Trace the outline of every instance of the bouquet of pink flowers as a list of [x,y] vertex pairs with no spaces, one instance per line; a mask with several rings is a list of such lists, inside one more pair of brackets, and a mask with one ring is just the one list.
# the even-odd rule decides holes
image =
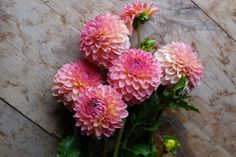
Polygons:
[[[163,157],[168,153],[176,154],[177,149],[180,145],[180,141],[176,137],[168,135],[162,137],[162,145],[156,145],[156,132],[164,121],[161,114],[164,110],[169,108],[173,110],[179,107],[188,110],[199,112],[197,108],[191,105],[187,102],[189,92],[198,85],[203,75],[203,66],[197,56],[196,52],[189,46],[181,42],[174,42],[163,46],[157,50],[153,50],[154,40],[147,38],[142,42],[140,40],[140,26],[149,20],[151,17],[159,12],[158,8],[154,7],[153,3],[133,2],[125,6],[120,16],[110,14],[98,15],[93,19],[88,21],[81,32],[80,43],[80,52],[84,58],[64,65],[58,71],[54,78],[53,95],[57,97],[73,115],[75,122],[74,134],[66,137],[60,143],[57,157],[154,157],[158,156]],[[134,29],[137,29],[138,39],[138,48],[130,48],[130,43],[129,39],[132,35]]]

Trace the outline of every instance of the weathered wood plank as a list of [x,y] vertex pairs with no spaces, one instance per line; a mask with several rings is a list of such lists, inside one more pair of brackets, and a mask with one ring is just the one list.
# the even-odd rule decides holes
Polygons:
[[[156,26],[160,31],[164,41],[169,42],[175,40],[181,40],[193,45],[198,50],[206,68],[205,77],[201,86],[195,89],[192,94],[193,96],[192,103],[199,107],[201,111],[201,115],[198,115],[181,111],[181,113],[185,116],[197,127],[213,140],[235,156],[236,152],[236,137],[233,132],[236,128],[236,121],[234,117],[236,116],[236,77],[235,73],[236,65],[233,63],[236,61],[236,57],[234,54],[236,51],[236,43],[231,39],[216,25],[195,6],[189,2],[183,1],[170,1],[175,3],[175,9],[172,7],[168,7],[167,10],[173,10],[166,12],[161,12],[160,17],[156,19]],[[168,6],[167,2],[160,1],[161,8]]]
[[[146,36],[151,36],[159,41],[159,43],[167,43],[172,41],[181,40],[190,44],[198,50],[206,68],[205,77],[201,86],[194,90],[192,94],[194,95],[192,102],[201,109],[202,113],[199,115],[182,111],[176,116],[183,116],[189,119],[190,125],[185,126],[189,133],[195,132],[199,134],[198,140],[193,138],[188,138],[188,143],[190,143],[192,151],[194,151],[196,156],[200,156],[201,152],[205,156],[212,156],[208,151],[202,151],[206,148],[212,151],[217,149],[214,154],[218,154],[219,156],[225,153],[228,155],[227,151],[234,155],[236,154],[236,138],[233,131],[236,129],[236,122],[235,118],[236,112],[236,100],[235,85],[236,79],[235,71],[236,67],[234,63],[236,60],[234,53],[236,50],[236,43],[220,28],[194,4],[190,1],[180,0],[168,0],[170,1],[161,0],[157,2],[161,9],[161,13],[151,22],[149,24],[144,26],[145,28],[142,34]],[[60,15],[70,18],[66,18],[68,22],[72,24],[75,28],[81,29],[81,26],[78,26],[76,20],[70,20],[71,18],[75,19],[77,17],[72,17],[75,10],[79,14],[81,19],[88,19],[100,13],[111,12],[118,14],[124,3],[123,1],[96,1],[96,5],[94,5],[94,1],[82,1],[70,0],[62,3],[58,0],[47,0],[46,4],[55,10]],[[70,9],[62,14],[59,6],[65,6]],[[207,139],[211,139],[214,144],[209,144],[209,147],[205,147],[208,144]],[[135,41],[135,37],[131,40],[134,46]],[[195,145],[196,140],[197,141],[200,146]],[[187,127],[193,125],[196,127]],[[205,140],[204,137],[210,137]],[[216,148],[220,146],[220,150]]]
[[191,0],[195,3],[202,9],[203,9],[206,14],[207,14],[217,23],[231,36],[236,40],[236,1],[234,0],[226,0],[222,1],[216,0]]
[[56,155],[57,147],[57,140],[44,131],[40,128],[24,117],[19,113],[7,104],[1,100],[0,101],[0,156],[3,157],[51,157]]
[[52,79],[58,68],[62,66],[64,63],[78,59],[78,31],[73,27],[65,22],[63,18],[59,16],[43,3],[38,0],[34,0],[30,1],[26,0],[6,0],[0,2],[0,42],[0,47],[1,51],[0,56],[0,96],[15,107],[24,114],[31,119],[50,132],[58,136],[62,133],[64,122],[62,105],[57,104],[51,95]]
[[[124,4],[124,1],[108,0],[90,0],[86,1],[70,0],[66,1],[54,0],[42,0],[46,5],[36,0],[32,1],[22,0],[20,1],[15,0],[9,1],[1,2],[1,18],[5,20],[0,25],[1,41],[0,46],[2,50],[0,60],[0,71],[1,75],[0,86],[3,87],[0,91],[0,96],[12,104],[33,120],[49,131],[60,136],[63,121],[60,119],[61,115],[61,108],[50,95],[51,80],[57,69],[64,63],[77,58],[78,41],[79,31],[82,27],[84,22],[98,14],[107,12],[118,13]],[[192,93],[194,96],[191,102],[200,108],[201,114],[188,113],[182,110],[178,112],[177,117],[186,130],[186,134],[181,133],[182,130],[178,130],[179,126],[173,126],[181,140],[189,144],[188,149],[181,148],[181,150],[188,153],[182,153],[182,157],[194,156],[213,156],[212,154],[223,156],[236,156],[236,138],[234,131],[236,128],[236,121],[234,117],[236,116],[236,89],[235,85],[236,81],[236,69],[235,60],[236,43],[231,39],[208,17],[197,7],[191,1],[181,0],[159,0],[157,3],[161,9],[161,13],[142,29],[142,37],[147,36],[151,36],[156,39],[160,43],[166,43],[177,40],[181,40],[190,44],[198,50],[206,68],[205,78],[201,86],[195,89]],[[134,46],[137,38],[132,38],[132,42]]]
[[178,113],[173,114],[172,112],[168,111],[164,113],[165,118],[169,121],[163,125],[162,126],[158,132],[159,135],[176,135],[179,139],[181,142],[181,147],[178,151],[177,156],[180,157],[229,157],[233,157],[233,155],[232,155],[218,143],[214,141],[215,140],[211,138],[207,135],[198,127],[193,123],[185,116]]

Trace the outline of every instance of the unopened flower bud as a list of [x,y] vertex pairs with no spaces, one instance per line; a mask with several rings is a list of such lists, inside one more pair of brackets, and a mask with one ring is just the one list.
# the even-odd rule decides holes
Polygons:
[[172,139],[167,139],[164,144],[165,149],[168,153],[170,151],[177,146],[177,144],[176,140]]

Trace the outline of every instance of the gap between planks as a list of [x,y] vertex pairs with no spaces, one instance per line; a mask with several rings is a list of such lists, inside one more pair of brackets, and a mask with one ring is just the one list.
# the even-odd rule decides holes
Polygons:
[[[189,0],[202,12],[212,21],[226,34],[227,34],[227,36],[231,39],[236,42],[236,39],[233,38],[222,26],[215,21],[212,17],[207,14],[207,12],[206,12],[197,4],[192,0]],[[45,0],[40,0],[40,1],[53,11],[55,14],[62,18],[63,18],[57,11],[47,4],[49,1]],[[79,29],[71,23],[68,21],[66,21],[67,23],[80,32],[82,31]]]
[[[61,16],[60,14],[61,13],[59,13],[53,8],[46,3],[50,2],[46,0],[40,0],[40,1],[53,11],[55,14],[61,18],[63,18],[62,14]],[[80,32],[82,31],[79,29],[71,23],[68,21],[64,21],[67,23]]]
[[34,121],[25,115],[20,111],[12,105],[2,98],[0,96],[0,101],[4,102],[5,103],[10,107],[20,114],[22,116],[28,120],[33,124],[38,127],[46,133],[58,141],[61,140],[59,139],[61,138],[56,135],[52,133],[51,133],[38,124]]
[[217,21],[213,19],[210,15],[208,15],[206,11],[205,11],[196,3],[192,0],[189,0],[199,9],[211,20],[225,33],[227,34],[229,38],[236,42],[236,38],[235,40],[234,37],[229,34],[218,22],[217,24]]

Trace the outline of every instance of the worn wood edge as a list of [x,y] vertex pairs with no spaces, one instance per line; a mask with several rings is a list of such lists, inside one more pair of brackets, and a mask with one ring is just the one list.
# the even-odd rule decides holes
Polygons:
[[0,152],[1,156],[7,157],[11,157],[15,156],[20,157],[30,157],[55,156],[57,151],[57,140],[49,134],[43,129],[34,123],[26,117],[20,113],[11,106],[2,100],[0,100]]
[[[232,11],[235,11],[235,12],[230,12],[233,10],[225,10],[226,14],[227,12],[227,17],[224,17],[227,19],[222,19],[221,17],[221,13],[223,12],[218,12],[218,14],[216,10],[208,10],[211,8],[205,6],[203,6],[209,2],[198,0],[191,0],[192,2],[193,3],[201,9],[203,13],[204,13],[213,21],[226,33],[229,37],[235,41],[236,41],[236,9]],[[234,26],[229,26],[225,21],[229,20],[233,19],[232,18],[235,18],[234,21]],[[231,1],[233,3],[233,2],[233,0],[227,0],[227,2]],[[236,2],[235,4],[233,4],[232,5],[232,6],[236,6]],[[225,3],[226,3],[226,1],[222,2]],[[214,5],[212,4],[211,4],[212,6]],[[231,18],[228,17],[233,17]]]
[[43,130],[43,131],[54,138],[58,141],[61,140],[59,139],[61,138],[56,135],[50,132],[40,125],[31,119],[29,119],[31,118],[27,116],[18,109],[12,105],[2,98],[0,96],[0,101],[1,103],[5,103],[6,104],[17,112],[19,113],[17,114],[19,114],[26,119],[36,126]]
[[[0,70],[2,74],[0,81],[0,97],[5,100],[21,112],[27,117],[56,137],[60,137],[63,133],[63,122],[66,110],[62,104],[57,104],[51,93],[52,84],[52,80],[58,68],[68,61],[72,61],[78,59],[78,53],[76,53],[78,46],[76,47],[78,30],[68,24],[43,3],[38,0],[19,5],[25,1],[6,1],[1,3],[0,16],[2,21],[0,24],[0,46],[2,50],[0,56],[1,63]],[[31,14],[26,14],[24,13],[31,10]],[[44,30],[39,33],[36,32],[43,28]],[[33,14],[35,18],[28,18]],[[19,16],[23,13],[23,17]],[[54,20],[50,22],[52,18]],[[48,27],[49,24],[52,27]],[[33,30],[30,34],[29,32]]]

